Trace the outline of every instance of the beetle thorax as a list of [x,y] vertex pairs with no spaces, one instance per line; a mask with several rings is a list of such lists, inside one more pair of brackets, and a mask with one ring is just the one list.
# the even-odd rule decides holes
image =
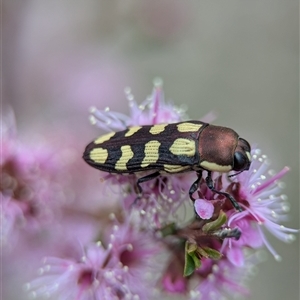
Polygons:
[[204,128],[199,137],[199,143],[200,165],[203,169],[210,171],[228,172],[233,169],[233,164],[234,154],[238,141],[238,134],[233,130],[229,128],[218,126],[210,125]]

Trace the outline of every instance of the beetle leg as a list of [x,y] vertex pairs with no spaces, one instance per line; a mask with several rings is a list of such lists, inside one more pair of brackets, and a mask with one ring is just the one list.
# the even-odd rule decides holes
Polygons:
[[214,188],[213,181],[211,177],[211,171],[208,171],[208,174],[205,180],[206,180],[206,183],[209,189],[218,194],[223,195],[228,198],[234,207],[234,208],[240,212],[242,211],[242,209],[235,199],[228,193],[219,191]]
[[137,182],[137,187],[139,195],[140,197],[142,193],[142,187],[139,185],[142,183],[153,179],[159,176],[160,176],[160,174],[158,170],[157,172],[147,175],[138,179]]
[[138,191],[137,192],[137,197],[131,205],[131,206],[135,205],[141,200],[142,194],[142,186],[141,188],[140,183],[142,183],[153,179],[159,176],[160,176],[160,174],[158,170],[157,172],[147,175],[138,179],[136,185]]
[[223,240],[223,239],[228,238],[233,238],[238,241],[241,236],[241,231],[237,228],[227,228],[225,227],[213,232],[212,235],[217,237]]
[[192,196],[194,192],[198,189],[198,186],[202,176],[202,171],[198,171],[200,172],[197,172],[197,176],[198,176],[196,180],[192,185],[189,190],[189,196],[192,201],[195,201],[195,197],[194,199],[193,196]]

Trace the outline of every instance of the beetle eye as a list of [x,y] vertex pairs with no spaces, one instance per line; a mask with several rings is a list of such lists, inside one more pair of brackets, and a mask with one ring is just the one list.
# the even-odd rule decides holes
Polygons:
[[239,138],[239,144],[245,152],[249,152],[250,154],[251,150],[251,147],[249,143],[244,139],[243,138]]
[[249,163],[247,158],[245,154],[241,152],[237,151],[236,151],[234,155],[234,165],[233,170],[238,171],[245,170],[249,169]]

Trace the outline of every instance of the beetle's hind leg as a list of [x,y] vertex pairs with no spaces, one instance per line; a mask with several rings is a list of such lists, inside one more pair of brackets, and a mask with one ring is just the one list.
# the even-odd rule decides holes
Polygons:
[[147,175],[138,179],[136,184],[138,192],[138,194],[139,198],[142,194],[142,187],[139,185],[142,183],[153,179],[159,176],[160,176],[160,172],[158,170],[157,172]]
[[208,174],[205,180],[206,180],[206,183],[209,189],[218,194],[226,196],[230,201],[235,209],[239,211],[240,212],[242,212],[242,209],[235,199],[228,193],[226,192],[222,192],[215,189],[214,186],[210,171],[208,171]]
[[147,175],[138,179],[136,183],[137,195],[137,197],[131,205],[132,206],[137,204],[141,198],[143,193],[143,192],[142,188],[140,184],[144,182],[149,181],[159,176],[160,176],[160,172],[158,170],[157,172]]

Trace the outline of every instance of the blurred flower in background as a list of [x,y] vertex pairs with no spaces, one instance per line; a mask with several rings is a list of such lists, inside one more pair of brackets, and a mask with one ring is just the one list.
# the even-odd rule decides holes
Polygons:
[[[299,243],[289,244],[297,231],[281,224],[288,221],[291,228],[299,228],[297,209],[299,200],[297,162],[299,153],[294,132],[299,127],[298,112],[298,46],[294,43],[298,36],[298,10],[293,1],[275,1],[229,3],[200,1],[196,3],[169,0],[145,2],[127,1],[87,1],[75,3],[69,0],[45,2],[3,0],[3,66],[1,128],[1,219],[2,298],[13,300],[30,298],[73,299],[169,299],[218,299],[235,295],[274,300],[282,299],[289,289],[289,296],[297,298],[299,275],[297,265]],[[236,212],[229,201],[208,189],[204,178],[200,181],[194,204],[189,200],[188,191],[196,176],[191,173],[159,177],[143,184],[143,197],[136,202],[136,175],[124,176],[102,173],[87,166],[81,158],[86,143],[105,132],[122,130],[129,126],[175,122],[188,119],[187,108],[191,119],[213,122],[215,114],[204,115],[213,109],[219,113],[219,123],[237,130],[263,147],[272,159],[272,164],[260,149],[253,148],[251,169],[231,178],[217,173],[212,176],[218,189],[233,195],[243,209],[241,213]],[[152,94],[145,99],[150,80],[157,75],[164,77],[174,101],[165,100],[161,80],[155,80]],[[276,258],[260,265],[260,274],[256,275],[257,266],[263,260],[262,249],[266,249]],[[86,119],[90,106],[91,117],[92,127]],[[286,272],[291,275],[282,290]],[[126,87],[129,83],[137,97]],[[282,258],[281,266],[274,262]],[[287,243],[277,243],[276,239]]]

